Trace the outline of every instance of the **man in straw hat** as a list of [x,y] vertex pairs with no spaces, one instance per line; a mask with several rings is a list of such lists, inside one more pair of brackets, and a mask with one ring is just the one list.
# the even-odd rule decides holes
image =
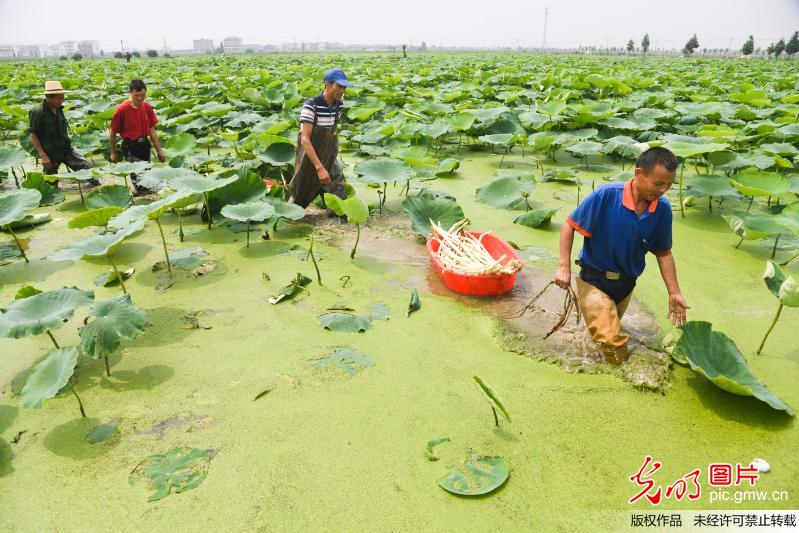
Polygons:
[[[63,110],[64,95],[69,91],[64,90],[60,81],[46,81],[43,94],[45,98],[44,102],[29,111],[29,137],[41,160],[45,174],[57,174],[60,166],[64,164],[69,170],[73,171],[92,168],[92,164],[75,152],[67,132],[68,126]],[[89,180],[93,186],[99,183],[95,180]]]

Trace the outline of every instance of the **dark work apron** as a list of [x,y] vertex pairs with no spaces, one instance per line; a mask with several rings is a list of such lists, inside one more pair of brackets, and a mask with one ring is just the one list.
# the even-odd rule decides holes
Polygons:
[[342,199],[346,199],[346,191],[344,185],[344,177],[339,167],[337,159],[338,151],[337,127],[326,128],[314,125],[311,136],[311,142],[320,161],[331,177],[331,183],[327,185],[320,184],[317,172],[309,157],[305,157],[305,151],[301,143],[301,131],[297,139],[297,152],[295,160],[295,172],[289,184],[294,203],[304,208],[308,205],[318,196],[326,192],[333,194]]

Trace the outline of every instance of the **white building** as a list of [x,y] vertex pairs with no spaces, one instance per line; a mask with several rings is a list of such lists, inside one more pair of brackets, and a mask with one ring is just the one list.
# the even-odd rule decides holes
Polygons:
[[12,58],[16,57],[15,47],[11,45],[0,45],[0,58]]
[[213,41],[211,39],[207,39],[201,38],[202,39],[193,40],[193,51],[199,53],[213,53],[214,51]]
[[77,46],[79,53],[85,57],[91,57],[98,56],[100,52],[100,43],[97,41],[79,41]]
[[223,51],[227,54],[232,54],[241,53],[245,51],[243,41],[240,37],[235,36],[231,36],[223,39],[222,44]]

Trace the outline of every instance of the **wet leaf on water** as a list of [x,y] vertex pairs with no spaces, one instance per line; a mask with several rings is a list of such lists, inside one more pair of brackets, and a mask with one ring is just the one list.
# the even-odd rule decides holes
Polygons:
[[[187,268],[191,267],[200,262],[204,257],[208,256],[208,252],[202,248],[196,247],[188,248],[176,250],[170,253],[170,261],[173,267],[177,266]],[[158,271],[167,269],[166,261],[160,261],[153,264],[152,271]]]
[[327,356],[309,360],[311,365],[318,368],[334,368],[349,375],[353,375],[365,368],[374,366],[373,360],[367,355],[353,348],[343,347],[338,349],[333,353]]
[[474,461],[468,461],[464,463],[465,472],[455,470],[438,480],[438,484],[445,490],[451,493],[464,496],[474,496],[487,494],[495,490],[505,483],[509,475],[509,470],[504,458],[483,456]]
[[317,318],[322,327],[331,331],[356,333],[357,332],[364,332],[371,328],[372,324],[371,319],[366,316],[347,313],[332,312],[319,315]]
[[279,293],[269,298],[269,304],[276,304],[292,298],[304,290],[303,288],[307,285],[312,282],[311,278],[305,276],[298,272],[297,274],[290,284],[282,288]]
[[27,285],[20,288],[15,295],[15,300],[26,298],[38,294],[44,292],[30,285],[29,285]]
[[86,435],[86,439],[92,444],[98,444],[106,441],[117,432],[117,428],[111,424],[103,424],[96,427],[90,432]]
[[196,488],[207,476],[211,455],[210,450],[178,447],[164,454],[156,454],[143,459],[131,472],[129,480],[131,485],[137,477],[145,477],[148,481],[148,488],[154,491],[147,500],[151,502],[159,500],[167,496],[171,493],[180,493]]
[[381,302],[377,302],[371,306],[371,311],[370,316],[372,320],[387,320],[390,318],[390,314],[391,310],[389,306]]
[[425,456],[429,461],[438,461],[439,459],[433,452],[434,447],[446,442],[450,442],[450,440],[448,437],[433,439],[427,442]]
[[420,298],[419,295],[418,290],[414,288],[412,291],[408,307],[406,313],[406,317],[409,317],[411,313],[419,310],[421,306]]
[[[112,269],[95,278],[94,282],[96,286],[108,287],[108,286],[117,284],[119,280],[115,272]],[[135,267],[131,267],[120,272],[124,281],[130,278],[135,272]]]

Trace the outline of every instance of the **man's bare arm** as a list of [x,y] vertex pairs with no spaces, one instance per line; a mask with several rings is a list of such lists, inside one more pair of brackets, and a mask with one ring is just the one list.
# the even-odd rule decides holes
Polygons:
[[153,126],[150,131],[150,137],[155,148],[157,156],[160,162],[164,162],[166,160],[159,142],[158,135],[156,130]]
[[43,166],[44,167],[49,169],[51,162],[49,157],[44,150],[38,137],[36,133],[31,132],[29,135],[29,138],[36,151],[38,154]]
[[559,266],[554,281],[560,288],[567,289],[571,284],[571,255],[574,237],[574,228],[567,223],[563,223],[560,235],[560,257]]
[[669,296],[669,309],[667,315],[671,320],[674,325],[681,325],[685,323],[686,319],[686,309],[689,308],[681,292],[677,278],[676,270],[676,266],[673,255],[670,253],[666,255],[657,256],[658,266]]
[[117,133],[113,128],[109,128],[109,152],[111,162],[115,163],[117,160],[116,141],[116,137]]

